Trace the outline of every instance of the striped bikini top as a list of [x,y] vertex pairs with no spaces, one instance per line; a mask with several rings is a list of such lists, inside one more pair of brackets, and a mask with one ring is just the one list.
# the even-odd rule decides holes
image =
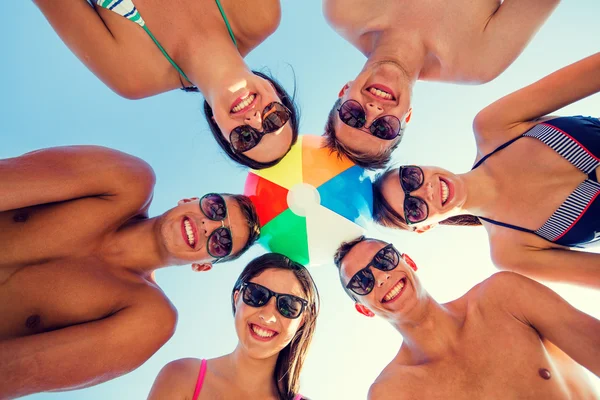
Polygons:
[[[146,32],[169,62],[178,72],[182,76],[189,82],[191,82],[187,76],[169,55],[148,28],[144,20],[134,4],[132,0],[92,0],[99,6],[108,9],[139,25]],[[233,43],[237,48],[237,43],[231,27],[219,0],[215,0]],[[197,87],[187,87],[182,83],[182,90],[189,91],[198,91]]]
[[538,124],[525,133],[503,144],[477,162],[472,169],[479,167],[486,159],[523,137],[531,137],[540,140],[551,148],[577,168],[588,176],[567,198],[543,225],[538,230],[532,230],[493,220],[479,215],[478,218],[493,224],[520,231],[531,233],[551,242],[570,247],[581,247],[600,240],[600,186],[594,170],[600,165],[600,121],[596,118],[577,116],[575,117],[560,117]]

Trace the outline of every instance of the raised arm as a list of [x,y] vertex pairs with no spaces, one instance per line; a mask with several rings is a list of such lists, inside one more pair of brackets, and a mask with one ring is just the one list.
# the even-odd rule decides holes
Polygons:
[[148,303],[138,306],[131,306],[103,319],[49,332],[0,342],[0,398],[12,398],[45,391],[70,390],[92,386],[120,376],[138,367],[157,351],[172,335],[176,322],[176,312],[168,303],[162,302],[157,304]]
[[577,101],[600,91],[600,52],[563,68],[528,86],[508,95],[493,103],[477,114],[474,123],[475,136],[481,136],[484,140],[487,135],[495,135],[499,132],[506,132],[520,123],[533,120],[546,115]]
[[503,272],[495,275],[489,280],[497,292],[503,307],[518,320],[536,330],[542,337],[546,338],[578,363],[586,368],[596,375],[600,377],[600,321],[576,309],[547,287],[520,275],[508,272]]
[[155,181],[154,173],[149,165],[139,158],[111,149],[95,146],[70,146],[44,149],[25,154],[18,157],[0,160],[0,212],[30,206],[93,196],[127,196],[135,198],[141,198],[140,202],[146,202],[151,195]]

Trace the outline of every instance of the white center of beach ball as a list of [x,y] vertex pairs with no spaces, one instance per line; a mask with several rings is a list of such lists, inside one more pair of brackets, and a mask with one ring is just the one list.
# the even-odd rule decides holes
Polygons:
[[289,208],[298,216],[306,216],[309,209],[320,204],[320,194],[314,186],[306,183],[300,183],[293,186],[287,195],[287,203]]

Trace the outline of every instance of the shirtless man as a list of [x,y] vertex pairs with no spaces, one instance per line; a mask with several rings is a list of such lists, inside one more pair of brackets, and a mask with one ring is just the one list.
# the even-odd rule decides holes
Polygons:
[[[39,150],[14,158],[0,160],[0,360],[0,399],[12,398],[38,392],[77,389],[107,381],[137,368],[156,352],[173,334],[177,318],[176,310],[155,282],[153,273],[157,268],[191,263],[195,271],[209,270],[213,263],[235,258],[246,250],[258,237],[258,221],[251,203],[243,196],[213,194],[202,198],[202,209],[197,198],[181,200],[178,206],[157,217],[148,217],[155,179],[152,168],[141,159],[110,149],[92,146],[74,146]],[[218,259],[210,255],[225,255],[228,249],[227,239],[233,240],[230,254]]]
[[520,275],[510,272],[500,272],[480,283],[458,299],[445,304],[439,304],[422,288],[416,273],[416,264],[405,254],[401,254],[390,244],[362,237],[339,247],[334,260],[339,269],[341,283],[360,313],[369,316],[377,315],[389,321],[404,338],[398,353],[370,388],[368,400],[407,399],[518,399],[522,400],[597,399],[579,364],[600,376],[600,321],[574,308],[547,287]]
[[363,0],[323,0],[324,16],[335,31],[365,55],[368,59],[359,75],[343,87],[329,115],[324,134],[331,150],[347,156],[358,165],[371,169],[384,168],[401,139],[405,127],[411,116],[411,91],[417,80],[478,84],[490,81],[504,71],[519,55],[532,37],[558,4],[560,0],[464,0],[448,1],[380,0],[376,2]]

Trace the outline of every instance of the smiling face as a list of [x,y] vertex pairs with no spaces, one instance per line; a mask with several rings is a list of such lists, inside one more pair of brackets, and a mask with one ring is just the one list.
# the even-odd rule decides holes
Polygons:
[[371,135],[368,131],[373,121],[379,117],[390,115],[397,117],[401,121],[406,120],[410,107],[412,83],[407,80],[406,76],[400,68],[392,63],[379,63],[374,65],[367,66],[355,79],[347,84],[340,93],[340,105],[349,100],[354,100],[361,104],[366,116],[366,124],[362,129],[354,128],[344,124],[337,115],[334,124],[337,139],[351,151],[371,154],[375,155],[396,144],[401,139],[384,140]]
[[[277,309],[275,296],[271,297],[266,305],[259,307],[252,307],[243,302],[243,292],[238,291],[234,292],[235,315],[235,325],[240,344],[252,358],[263,359],[277,356],[280,351],[287,346],[303,323],[305,310],[297,319],[290,319],[282,316]],[[261,285],[279,294],[289,294],[306,299],[306,295],[293,271],[273,268],[269,268],[250,279],[250,282]]]
[[[464,183],[459,176],[441,168],[425,166],[419,166],[423,172],[423,184],[414,191],[410,191],[409,195],[424,200],[427,205],[428,214],[422,209],[411,216],[418,220],[426,217],[424,221],[409,225],[417,230],[458,214],[466,200],[466,192]],[[395,213],[406,220],[406,216],[404,206],[405,192],[401,185],[400,176],[400,167],[391,170],[383,176],[381,184],[381,193],[386,202],[391,206]],[[409,183],[405,183],[405,187],[411,188]],[[407,175],[407,179],[413,178]]]
[[[211,105],[214,119],[226,141],[230,142],[230,133],[234,128],[244,125],[248,125],[260,132],[263,132],[263,112],[266,106],[273,102],[283,102],[271,82],[255,74],[249,73],[221,92],[217,96],[213,97]],[[247,157],[262,163],[267,163],[283,157],[289,149],[293,140],[293,133],[290,120],[283,127],[273,132],[266,134],[255,147],[242,153]]]
[[[409,264],[413,261],[403,254],[399,259],[398,266],[390,271],[382,271],[372,266],[368,267],[375,279],[373,289],[367,295],[358,295],[354,292],[350,292],[356,300],[377,315],[389,320],[397,320],[408,313],[420,304],[420,302],[427,294],[421,285],[413,269]],[[371,239],[367,239],[356,244],[343,258],[340,265],[340,276],[344,286],[348,285],[353,276],[371,263],[379,251],[386,247],[387,243]]]
[[[211,256],[208,251],[207,243],[211,234],[216,230],[223,227],[229,228],[233,241],[231,254],[235,254],[243,248],[249,237],[249,229],[248,224],[236,200],[228,196],[223,196],[227,207],[227,217],[222,221],[215,221],[210,219],[200,210],[199,199],[188,201],[181,201],[178,206],[168,211],[159,217],[159,241],[171,264],[179,265],[194,262],[208,262],[215,261],[215,257]],[[220,250],[211,245],[211,253],[216,254]]]

